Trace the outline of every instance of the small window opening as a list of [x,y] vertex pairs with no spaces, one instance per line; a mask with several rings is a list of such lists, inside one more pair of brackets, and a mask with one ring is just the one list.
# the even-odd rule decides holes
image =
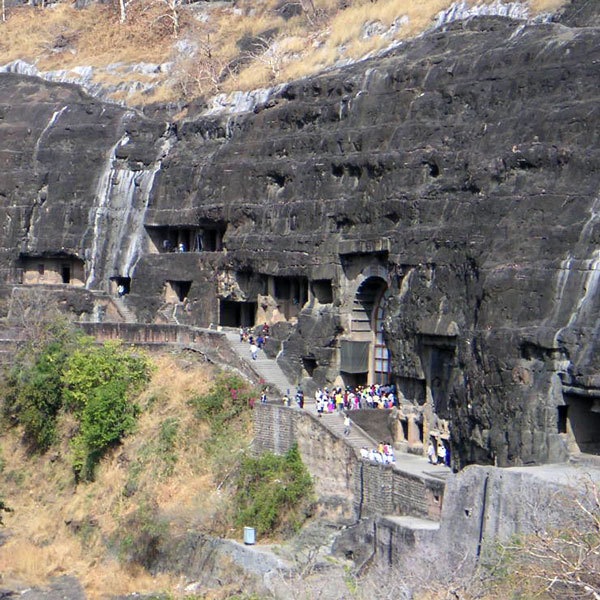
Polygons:
[[39,263],[37,267],[38,273],[41,276],[39,277],[43,277],[45,273],[45,266],[43,263]]

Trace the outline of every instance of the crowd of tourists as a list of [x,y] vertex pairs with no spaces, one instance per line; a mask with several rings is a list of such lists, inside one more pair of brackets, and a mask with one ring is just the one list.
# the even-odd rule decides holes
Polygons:
[[319,415],[325,412],[340,412],[351,410],[357,410],[366,408],[385,409],[397,406],[397,399],[395,385],[386,385],[374,384],[369,386],[346,387],[345,389],[340,386],[333,388],[330,391],[327,387],[317,389],[315,393],[315,401],[316,409]]
[[[369,408],[374,409],[387,409],[398,406],[395,385],[372,384],[363,386],[349,387],[318,388],[314,395],[316,411],[320,417],[324,412],[331,413],[336,412],[344,417],[344,435],[348,437],[352,423],[347,411]],[[360,453],[361,459],[380,464],[394,464],[396,460],[393,447],[389,442],[380,442],[376,448],[361,447]],[[256,360],[258,351],[262,349],[269,336],[269,327],[266,323],[257,332],[251,333],[248,328],[239,328],[240,342],[248,343],[252,358]],[[427,450],[428,461],[432,464],[450,465],[450,452],[441,439],[435,443],[430,441]],[[298,408],[303,409],[305,400],[303,389],[299,385],[293,397],[289,390],[282,398],[284,406],[291,406],[294,401]],[[264,389],[259,400],[263,404],[267,402],[267,393]]]
[[392,445],[388,442],[380,442],[377,448],[370,449],[364,445],[360,451],[361,458],[373,462],[383,464],[394,464],[396,460]]

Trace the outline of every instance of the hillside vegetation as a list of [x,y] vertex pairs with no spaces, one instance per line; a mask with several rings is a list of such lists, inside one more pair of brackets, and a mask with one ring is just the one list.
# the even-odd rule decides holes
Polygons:
[[187,531],[241,539],[242,527],[251,519],[262,539],[277,538],[297,530],[310,510],[312,483],[296,451],[285,457],[254,458],[248,453],[251,441],[251,404],[257,390],[237,375],[221,371],[198,360],[193,354],[179,352],[150,357],[134,349],[114,344],[97,345],[75,333],[58,326],[44,340],[32,342],[17,359],[1,390],[2,426],[0,433],[0,520],[4,525],[0,542],[0,570],[3,586],[42,585],[54,577],[66,574],[77,577],[89,598],[120,594],[164,591],[174,594],[181,580],[172,575],[149,575],[161,544]]
[[[94,3],[81,10],[68,3],[49,4],[43,8],[15,7],[5,10],[5,21],[0,23],[0,65],[19,59],[34,64],[40,71],[65,70],[66,77],[77,78],[83,67],[93,67],[92,83],[112,88],[112,99],[135,105],[186,100],[237,90],[255,89],[313,74],[333,65],[356,60],[418,34],[433,26],[439,13],[453,5],[452,0],[239,0],[233,2],[203,2],[187,3],[182,0],[114,0],[106,4]],[[522,4],[531,16],[553,12],[568,0],[518,0],[510,4]],[[465,0],[464,5],[502,4],[503,0]],[[132,84],[124,89],[123,82]]]

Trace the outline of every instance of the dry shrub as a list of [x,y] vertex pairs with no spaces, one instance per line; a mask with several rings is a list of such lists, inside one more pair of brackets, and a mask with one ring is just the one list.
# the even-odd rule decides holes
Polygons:
[[244,90],[249,90],[259,88],[266,87],[272,83],[272,72],[266,64],[262,64],[256,60],[240,72],[236,77],[235,81],[231,86],[229,82],[223,85],[224,91],[234,91],[235,89]]
[[[192,56],[181,57],[175,52],[173,22],[168,18],[172,11],[167,0],[135,0],[129,5],[126,24],[119,23],[118,0],[109,5],[94,4],[82,11],[65,4],[43,9],[29,8],[11,9],[8,22],[2,25],[4,34],[0,43],[0,64],[19,58],[34,62],[43,70],[89,65],[99,68],[118,61],[127,64],[138,62],[162,63],[171,60],[176,64],[173,77],[158,80],[157,87],[148,93],[115,92],[114,100],[136,105],[152,102],[171,102],[180,98],[206,97],[222,91],[247,90],[313,74],[343,59],[357,59],[385,48],[394,41],[416,35],[431,27],[437,14],[451,5],[452,0],[296,0],[302,11],[287,21],[280,14],[285,0],[238,0],[234,6],[206,3],[177,7],[181,37],[198,46],[197,52]],[[529,0],[532,14],[553,11],[566,4],[568,0]],[[379,23],[385,32],[402,16],[408,19],[395,32],[363,38],[365,24]],[[241,47],[241,40],[257,37],[268,38],[269,52],[249,52]],[[117,80],[144,81],[146,76],[135,74],[97,76],[96,80],[114,84]],[[470,0],[472,5],[493,0]],[[273,31],[279,41],[274,47]]]
[[564,6],[568,3],[567,0],[529,0],[529,2],[531,9],[534,14],[537,14],[549,12],[553,12]]
[[[107,554],[106,543],[146,498],[154,497],[159,515],[173,521],[178,528],[185,529],[191,524],[201,526],[204,522],[196,514],[205,508],[208,519],[222,502],[207,464],[203,443],[210,433],[196,419],[187,403],[190,397],[209,389],[214,376],[211,368],[186,355],[170,355],[157,358],[152,380],[140,400],[145,409],[140,418],[137,432],[106,456],[99,466],[96,482],[75,486],[68,458],[68,437],[73,435],[74,422],[65,417],[59,424],[62,444],[40,457],[28,457],[21,444],[18,430],[11,430],[0,437],[1,456],[10,458],[0,475],[0,487],[7,504],[15,510],[4,517],[9,540],[0,547],[0,570],[4,581],[20,581],[30,584],[43,584],[50,577],[65,574],[76,576],[82,583],[89,598],[99,598],[111,594],[145,593],[176,589],[177,580],[168,576],[152,577],[147,572],[132,565],[122,566]],[[169,419],[177,419],[178,425],[173,452],[178,456],[171,473],[164,475],[164,456],[154,450],[164,423]],[[137,490],[130,496],[124,493],[134,466],[139,463],[143,467],[137,481]]]
[[24,8],[11,10],[10,17],[3,26],[3,41],[0,50],[0,62],[6,62],[19,58],[31,61],[37,60],[40,69],[66,68],[77,65],[102,66],[116,61],[129,62],[146,61],[159,62],[166,58],[171,46],[163,41],[172,34],[167,23],[158,17],[165,12],[163,8],[155,4],[144,5],[139,2],[131,5],[130,19],[124,25],[118,22],[118,12],[114,7],[97,4],[78,10],[66,4],[59,4],[51,8]]
[[304,57],[293,61],[289,63],[282,68],[282,77],[286,80],[290,80],[306,76],[319,71],[334,63],[340,56],[338,49],[329,45],[321,47]]

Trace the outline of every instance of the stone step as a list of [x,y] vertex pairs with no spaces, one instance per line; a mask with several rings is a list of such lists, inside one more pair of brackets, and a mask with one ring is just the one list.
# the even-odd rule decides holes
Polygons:
[[277,389],[282,396],[289,391],[290,395],[294,393],[295,387],[287,378],[274,359],[268,358],[261,349],[258,352],[256,360],[252,360],[249,343],[240,341],[238,331],[224,330],[225,335],[231,347],[242,360],[251,366],[256,373],[269,384]]
[[136,315],[126,306],[122,298],[116,297],[110,297],[110,299],[116,308],[123,319],[125,323],[136,323],[137,321]]
[[[370,449],[376,445],[376,442],[354,423],[351,424],[350,433],[346,436],[343,434],[344,430],[344,418],[336,412],[332,413],[324,413],[319,421],[328,429],[337,436],[342,438],[358,452],[361,448],[365,446]],[[352,422],[352,414],[350,411],[350,419]]]
[[437,531],[440,527],[440,522],[412,516],[383,515],[382,519],[393,523],[397,526],[407,530],[416,531]]

